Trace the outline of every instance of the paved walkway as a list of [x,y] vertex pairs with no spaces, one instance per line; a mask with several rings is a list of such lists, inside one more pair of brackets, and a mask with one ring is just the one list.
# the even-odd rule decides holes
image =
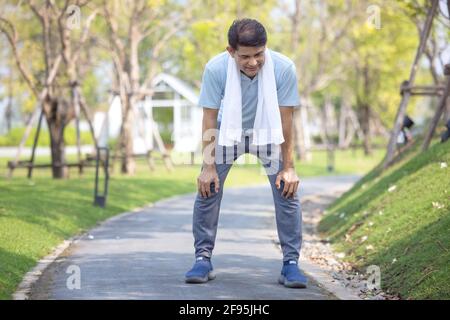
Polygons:
[[[244,299],[335,299],[335,297],[312,281],[307,289],[288,289],[278,284],[277,280],[281,267],[281,253],[276,243],[276,233],[272,195],[269,185],[262,186],[225,189],[222,206],[216,245],[212,261],[218,278],[205,284],[199,285],[189,285],[184,283],[184,274],[193,264],[193,237],[191,231],[192,211],[195,195],[191,194],[175,197],[158,202],[153,206],[137,212],[123,214],[107,221],[77,241],[47,269],[33,289],[31,298],[36,299]],[[349,188],[356,178],[348,176],[302,179],[301,195],[324,195]],[[65,272],[73,265],[78,266],[81,274],[80,282],[81,288],[70,290],[67,286],[67,279],[72,275]]]

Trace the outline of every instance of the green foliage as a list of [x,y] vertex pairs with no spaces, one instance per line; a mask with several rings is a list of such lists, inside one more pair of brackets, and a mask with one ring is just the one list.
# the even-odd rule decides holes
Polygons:
[[173,144],[172,133],[169,131],[165,130],[161,132],[160,131],[161,138],[166,147],[171,147]]
[[[388,1],[379,1],[372,3],[380,6],[381,20],[381,28],[377,29],[367,22],[361,25],[356,24],[351,27],[351,39],[352,47],[348,57],[354,66],[349,71],[349,83],[354,93],[354,105],[368,104],[374,112],[378,114],[385,125],[390,126],[395,116],[400,100],[399,87],[402,81],[408,78],[411,67],[418,44],[417,32],[411,33],[415,27],[408,16],[400,14],[402,4]],[[365,82],[365,73],[368,77]]]
[[[25,131],[25,128],[21,127],[14,128],[6,135],[0,136],[0,146],[12,146],[16,147],[19,145]],[[64,140],[67,146],[72,146],[76,145],[76,129],[72,126],[67,126],[64,131]],[[49,131],[41,129],[38,142],[38,146],[42,147],[46,147],[50,146],[50,140]],[[80,134],[80,141],[82,145],[88,145],[93,144],[93,141],[90,132],[82,131]],[[25,144],[28,147],[32,147],[37,130],[36,128],[32,128],[29,136]]]
[[[268,31],[276,25],[276,21],[271,17],[271,13],[276,5],[276,1],[241,1],[235,0],[227,1],[221,0],[219,1],[206,1],[193,12],[194,20],[187,29],[180,33],[179,36],[171,40],[171,46],[175,50],[167,57],[171,60],[176,61],[177,66],[176,71],[181,78],[195,86],[200,87],[201,78],[205,64],[214,56],[226,50],[228,43],[227,32],[234,19],[248,17],[255,18],[265,25]],[[271,35],[269,32],[269,46],[272,46]]]

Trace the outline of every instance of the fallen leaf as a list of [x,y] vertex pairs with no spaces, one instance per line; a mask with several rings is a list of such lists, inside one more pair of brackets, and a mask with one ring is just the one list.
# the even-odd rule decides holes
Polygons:
[[347,233],[349,235],[351,235],[357,228],[363,224],[363,222],[359,222],[351,226]]
[[433,209],[434,208],[439,209],[443,209],[445,206],[442,204],[438,202],[432,202]]
[[352,243],[351,236],[349,234],[345,234],[345,241],[351,243]]
[[388,192],[392,192],[396,190],[396,185],[394,185],[388,188]]

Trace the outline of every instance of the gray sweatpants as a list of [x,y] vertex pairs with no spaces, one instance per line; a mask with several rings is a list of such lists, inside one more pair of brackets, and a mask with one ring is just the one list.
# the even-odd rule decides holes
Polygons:
[[281,149],[279,146],[269,145],[262,147],[257,147],[249,144],[252,136],[244,135],[241,143],[232,147],[224,147],[216,145],[216,150],[215,161],[220,185],[219,192],[215,193],[214,183],[211,183],[211,195],[207,198],[203,198],[198,192],[197,194],[193,211],[193,228],[195,253],[196,257],[202,256],[211,257],[214,248],[217,230],[219,213],[223,192],[223,188],[226,177],[234,161],[241,155],[245,153],[250,153],[256,155],[263,166],[270,181],[275,207],[277,230],[283,254],[283,261],[293,260],[297,261],[299,258],[302,240],[302,218],[300,202],[297,193],[294,197],[287,199],[281,195],[285,183],[281,182],[280,190],[276,188],[275,183],[277,175],[283,168],[283,164],[281,154]]

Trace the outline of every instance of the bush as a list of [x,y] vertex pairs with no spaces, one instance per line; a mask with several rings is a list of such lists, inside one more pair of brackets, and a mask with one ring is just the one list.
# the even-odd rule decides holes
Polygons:
[[[64,132],[64,138],[66,145],[76,145],[76,128],[72,126],[66,128]],[[80,141],[81,145],[90,145],[94,144],[90,131],[83,131],[81,132],[80,133]]]
[[[0,146],[18,146],[23,136],[25,131],[25,127],[20,127],[18,128],[13,128],[8,134],[0,136]],[[65,128],[64,133],[64,139],[67,146],[72,146],[76,145],[76,132],[75,127],[71,126]],[[41,129],[38,142],[38,146],[43,147],[50,147],[50,139],[48,130]],[[81,132],[80,135],[81,144],[84,145],[88,144],[93,144],[93,141],[90,132]],[[32,128],[29,136],[25,144],[28,147],[32,147],[37,130],[37,128]]]

